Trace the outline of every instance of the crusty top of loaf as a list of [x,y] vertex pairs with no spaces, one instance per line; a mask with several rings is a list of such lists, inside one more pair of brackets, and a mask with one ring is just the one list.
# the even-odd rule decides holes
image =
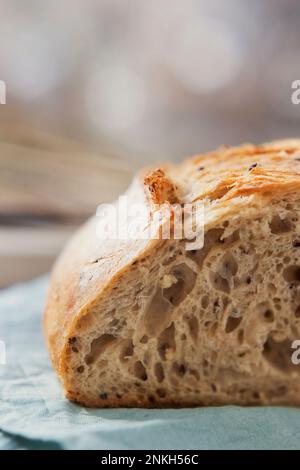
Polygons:
[[228,205],[233,198],[269,191],[281,191],[284,187],[298,184],[300,175],[300,139],[289,139],[256,146],[249,144],[238,147],[222,147],[216,151],[194,157],[186,160],[180,165],[171,167],[168,173],[170,178],[182,187],[182,199],[186,202],[190,202],[205,198],[211,202],[215,201]]
[[[143,172],[137,177],[128,192],[129,200],[133,202],[143,202],[148,209],[148,219],[145,223],[145,229],[150,220],[154,205],[166,202],[173,203],[182,203],[203,200],[206,208],[205,223],[207,227],[250,208],[266,202],[277,195],[300,191],[300,139],[289,139],[256,146],[248,144],[238,147],[223,147],[216,151],[190,158],[178,165],[166,165],[156,170]],[[60,354],[65,345],[65,338],[70,335],[76,320],[85,314],[114,283],[136,260],[148,254],[161,241],[155,240],[98,240],[96,233],[97,219],[95,216],[74,236],[57,261],[54,267],[47,302],[45,318],[45,330],[54,365],[59,369]]]

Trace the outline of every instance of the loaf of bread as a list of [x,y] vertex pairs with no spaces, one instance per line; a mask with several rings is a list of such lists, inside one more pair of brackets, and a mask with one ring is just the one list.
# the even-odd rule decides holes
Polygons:
[[[232,404],[248,405],[271,404],[300,405],[300,366],[292,360],[294,340],[300,339],[300,140],[283,140],[257,146],[249,144],[234,148],[225,148],[189,159],[178,165],[171,164],[139,174],[126,194],[130,206],[139,202],[145,210],[135,221],[140,233],[146,230],[161,206],[183,207],[188,204],[201,203],[204,208],[204,247],[190,250],[184,237],[99,237],[99,228],[110,225],[110,216],[93,218],[74,236],[57,261],[52,274],[45,315],[45,332],[52,361],[69,399],[89,407],[172,407]],[[158,220],[166,224],[166,211]],[[170,210],[170,225],[174,219]]]

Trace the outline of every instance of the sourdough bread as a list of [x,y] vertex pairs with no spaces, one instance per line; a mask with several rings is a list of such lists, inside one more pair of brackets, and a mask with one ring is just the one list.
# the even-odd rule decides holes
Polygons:
[[[130,205],[139,200],[145,209],[146,216],[137,221],[145,232],[159,204],[190,204],[198,201],[204,205],[204,247],[187,251],[185,239],[140,238],[134,239],[99,239],[99,220],[95,216],[75,235],[56,262],[52,276],[45,314],[45,332],[52,362],[62,382],[66,395],[71,400],[90,407],[159,407],[240,404],[279,404],[300,405],[300,365],[292,364],[293,342],[300,338],[300,140],[286,140],[258,146],[249,145],[233,148],[225,148],[189,159],[178,165],[167,165],[156,170],[142,172],[134,181],[127,193]],[[102,219],[101,224],[109,224],[109,220]]]

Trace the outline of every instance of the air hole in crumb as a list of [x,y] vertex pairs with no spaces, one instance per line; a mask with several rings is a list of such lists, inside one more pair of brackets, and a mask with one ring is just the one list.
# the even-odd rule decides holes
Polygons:
[[166,393],[164,389],[157,389],[157,391],[156,391],[158,396],[161,398],[164,398],[166,395]]
[[101,398],[99,399],[106,400],[108,398],[108,394],[106,393],[100,393],[99,397]]
[[156,403],[156,400],[154,396],[153,395],[149,395],[148,398],[150,404],[153,405]]
[[276,266],[276,270],[279,274],[283,268],[283,264],[282,263],[278,263]]
[[145,330],[148,336],[155,336],[160,333],[160,332],[169,321],[171,314],[171,306],[169,302],[164,297],[161,289],[159,288],[151,300],[146,311],[143,319],[144,325]]
[[85,357],[85,361],[88,365],[94,362],[99,358],[102,353],[106,351],[107,348],[113,345],[116,341],[116,337],[113,336],[108,334],[104,334],[99,337],[93,340],[91,344],[91,350],[89,354]]
[[140,343],[145,344],[147,343],[149,339],[147,335],[143,335],[141,339],[140,338]]
[[272,311],[273,310],[267,309],[264,313],[263,315],[266,321],[269,322],[273,322],[274,320],[274,315]]
[[168,353],[168,351],[175,352],[176,348],[175,339],[175,327],[173,322],[168,328],[164,330],[158,338],[158,352],[162,360],[165,360]]
[[238,270],[238,265],[234,257],[231,253],[226,253],[222,258],[220,262],[220,267],[218,268],[218,272],[221,276],[224,279],[228,280],[236,274]]
[[300,240],[294,240],[292,244],[294,248],[299,248],[300,246]]
[[277,215],[272,218],[272,219],[269,225],[270,227],[271,233],[276,234],[289,233],[292,229],[292,224],[290,220],[286,218],[282,219]]
[[135,376],[136,377],[141,380],[144,381],[146,381],[148,377],[147,376],[146,370],[144,366],[141,361],[136,361],[133,367],[133,372]]
[[285,280],[286,281],[290,283],[293,282],[300,282],[300,267],[295,265],[292,265],[284,269],[283,273],[283,277]]
[[242,329],[241,328],[238,332],[238,340],[239,344],[242,344],[244,340],[244,330]]
[[295,312],[295,316],[296,318],[300,318],[300,305],[296,308]]
[[208,307],[209,303],[209,297],[206,295],[204,295],[201,300],[201,304],[202,308],[206,309]]
[[164,378],[165,377],[163,368],[162,364],[158,362],[158,363],[155,364],[154,369],[154,373],[158,382],[159,383],[163,382]]
[[172,369],[173,371],[177,376],[182,377],[186,374],[187,370],[185,365],[183,363],[179,364],[176,361],[174,364],[173,362]]
[[226,333],[230,333],[234,331],[239,325],[241,323],[242,317],[238,317],[238,318],[230,316],[229,316],[226,323],[225,331]]
[[111,320],[108,326],[110,327],[108,328],[114,328],[118,326],[120,321],[118,318],[113,318],[115,319]]
[[224,233],[224,229],[220,228],[215,228],[210,230],[205,234],[204,239],[204,243],[203,248],[198,250],[187,252],[187,254],[191,259],[195,260],[200,267],[202,266],[204,260],[214,245],[222,243],[221,237]]
[[146,350],[143,357],[143,363],[146,365],[144,366],[149,366],[151,359],[151,354],[149,350]]
[[284,373],[290,373],[293,369],[297,371],[297,368],[292,364],[291,357],[291,347],[292,341],[288,338],[281,341],[275,341],[275,339],[273,338],[280,339],[280,334],[277,338],[272,331],[264,344],[263,355],[270,365]]
[[214,314],[218,314],[220,310],[220,300],[218,298],[214,301],[213,308],[213,312]]
[[77,370],[78,373],[83,373],[84,371],[84,366],[82,365],[78,367]]
[[196,342],[196,341],[198,337],[199,328],[199,324],[197,318],[193,316],[192,317],[188,319],[188,323],[190,335],[193,341]]
[[209,364],[209,362],[205,359],[203,359],[202,364],[204,368],[208,368]]
[[128,339],[124,339],[122,342],[120,350],[120,361],[122,362],[126,362],[130,356],[131,357],[133,355],[134,349],[132,340]]
[[163,295],[173,306],[178,306],[193,289],[195,284],[197,275],[193,270],[186,265],[187,264],[182,263],[172,269],[172,273],[177,280],[171,287],[163,289]]
[[229,293],[230,292],[230,288],[227,280],[217,273],[210,271],[209,275],[212,286],[217,290],[221,291],[225,293]]

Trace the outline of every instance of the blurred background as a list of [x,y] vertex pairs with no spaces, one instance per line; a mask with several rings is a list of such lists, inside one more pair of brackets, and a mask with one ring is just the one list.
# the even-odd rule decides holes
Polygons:
[[174,0],[170,2],[129,0],[0,0],[0,79],[6,83],[6,105],[0,104],[0,287],[47,272],[66,239],[94,211],[97,204],[113,199],[127,187],[134,171],[141,166],[164,160],[177,161],[186,155],[202,152],[224,144],[237,144],[250,141],[259,142],[282,137],[299,136],[300,108],[291,102],[291,83],[300,77],[300,2],[296,0]]

